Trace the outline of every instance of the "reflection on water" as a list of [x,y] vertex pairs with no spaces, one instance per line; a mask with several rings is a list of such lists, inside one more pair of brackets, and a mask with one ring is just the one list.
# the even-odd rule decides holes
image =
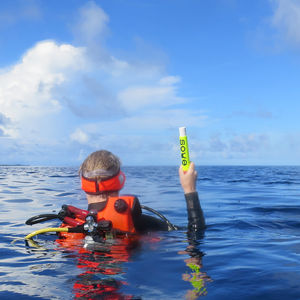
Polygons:
[[[32,226],[25,226],[24,222],[31,216],[46,213],[57,213],[63,204],[69,204],[85,209],[87,204],[81,190],[76,168],[34,167],[0,167],[0,299],[7,299],[108,299],[193,299],[197,298],[218,299],[299,299],[300,263],[299,257],[300,251],[300,167],[202,167],[198,169],[198,188],[208,227],[201,238],[191,239],[184,230],[149,234],[132,243],[117,240],[98,251],[92,252],[83,249],[81,243],[70,246],[60,243],[57,236],[52,234],[42,235],[36,238],[37,245],[26,245],[23,239],[28,233],[42,228],[59,226],[59,222],[54,220]],[[175,224],[181,226],[187,225],[185,202],[179,186],[177,167],[126,167],[125,171],[127,175],[127,183],[123,193],[137,194],[143,204],[157,209]]]
[[76,258],[76,267],[80,270],[80,274],[77,275],[73,287],[74,299],[102,299],[106,298],[113,299],[133,299],[132,295],[126,295],[119,291],[122,285],[126,284],[126,282],[122,280],[122,274],[124,274],[123,265],[124,263],[129,261],[130,256],[130,252],[138,247],[139,240],[134,240],[127,238],[122,239],[117,239],[105,242],[100,245],[101,250],[91,251],[84,249],[80,244],[78,250],[74,254],[74,241],[68,244],[68,239],[63,240],[59,239],[56,241],[63,249],[67,249],[72,252],[71,257]]
[[196,299],[201,296],[207,296],[207,291],[206,287],[207,283],[213,281],[207,274],[207,273],[202,271],[202,258],[205,254],[198,249],[199,243],[195,240],[189,240],[189,245],[185,251],[179,251],[178,254],[190,255],[184,261],[190,270],[183,274],[182,277],[183,280],[191,283],[193,289],[188,290],[185,296],[186,299]]

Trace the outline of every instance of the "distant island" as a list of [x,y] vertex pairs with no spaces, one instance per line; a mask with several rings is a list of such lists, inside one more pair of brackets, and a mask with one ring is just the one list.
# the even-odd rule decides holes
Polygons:
[[10,166],[28,166],[30,165],[20,164],[0,164],[0,167],[2,167],[5,166],[3,167]]

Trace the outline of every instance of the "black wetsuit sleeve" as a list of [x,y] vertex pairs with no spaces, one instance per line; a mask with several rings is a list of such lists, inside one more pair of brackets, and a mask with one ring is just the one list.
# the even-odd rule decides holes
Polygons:
[[[165,231],[169,230],[168,224],[162,220],[155,217],[151,216],[141,213],[141,207],[138,198],[132,209],[132,214],[134,225],[137,231],[138,232],[142,233],[150,231]],[[203,213],[200,204],[198,195],[197,191],[192,193],[185,194],[186,204],[187,204],[188,222],[188,229],[189,233],[193,233],[202,232],[205,227],[205,221]]]
[[191,192],[193,193],[189,193],[185,194],[186,204],[187,204],[188,222],[188,230],[191,231],[199,231],[204,229],[205,227],[205,221],[202,209],[200,205],[199,197],[197,192]]
[[160,231],[160,230],[164,231],[168,230],[168,225],[162,220],[152,216],[147,215],[142,213],[142,210],[137,197],[134,202],[134,204],[132,208],[132,216],[134,225],[137,232],[142,233],[148,232],[151,231]]

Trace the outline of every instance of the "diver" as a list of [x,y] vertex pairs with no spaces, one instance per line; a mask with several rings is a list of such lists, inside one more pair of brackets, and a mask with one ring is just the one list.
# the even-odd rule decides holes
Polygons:
[[[97,219],[106,219],[112,221],[112,227],[124,231],[135,233],[143,233],[149,231],[177,229],[176,227],[162,219],[147,215],[142,213],[142,207],[137,197],[133,196],[120,196],[119,192],[124,185],[125,181],[125,176],[121,169],[121,164],[119,158],[110,152],[105,150],[100,150],[90,154],[84,161],[79,170],[81,178],[82,188],[85,191],[88,203],[88,211],[97,215]],[[183,172],[182,165],[179,169],[180,182],[184,192],[187,206],[188,218],[188,230],[194,232],[204,230],[205,223],[203,214],[196,189],[197,172],[192,162],[187,172]]]
[[[118,157],[109,151],[104,150],[100,150],[92,153],[84,160],[80,167],[79,172],[81,179],[81,188],[86,194],[88,205],[88,209],[84,210],[68,205],[63,205],[61,211],[57,214],[47,214],[35,216],[26,221],[26,225],[31,225],[56,218],[58,218],[63,221],[62,225],[58,228],[47,228],[33,232],[24,239],[28,240],[36,234],[54,231],[59,232],[60,237],[82,239],[92,242],[101,242],[109,237],[115,238],[118,235],[130,235],[141,234],[152,231],[167,231],[179,229],[166,218],[155,210],[141,204],[136,196],[132,195],[120,195],[119,192],[124,186],[126,177],[121,168],[121,163]],[[183,189],[186,201],[188,217],[188,235],[189,239],[196,240],[202,236],[205,228],[205,222],[203,214],[196,189],[197,172],[192,161],[186,172],[180,165],[179,172],[180,183]],[[143,210],[148,210],[155,214],[159,218],[143,213]]]

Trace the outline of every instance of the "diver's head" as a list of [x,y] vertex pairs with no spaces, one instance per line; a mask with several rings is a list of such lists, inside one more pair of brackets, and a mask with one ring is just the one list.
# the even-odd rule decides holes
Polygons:
[[105,201],[108,196],[117,196],[119,191],[124,185],[125,181],[125,177],[124,173],[120,169],[121,163],[118,157],[110,152],[105,150],[100,150],[90,154],[84,161],[81,166],[79,171],[81,176],[82,189],[87,193],[88,202],[90,203],[94,202]]
[[118,157],[112,153],[108,151],[104,150],[100,150],[92,153],[86,158],[80,167],[80,172],[84,177],[96,179],[103,179],[114,176],[118,173],[120,169],[121,163]]

